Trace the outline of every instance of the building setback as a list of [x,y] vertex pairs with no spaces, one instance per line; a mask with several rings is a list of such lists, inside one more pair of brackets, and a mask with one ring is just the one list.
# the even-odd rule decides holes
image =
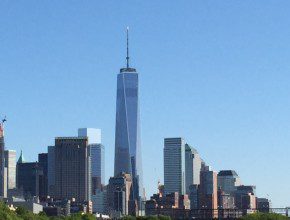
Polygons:
[[199,185],[200,183],[200,179],[201,163],[201,159],[196,149],[195,149],[190,146],[191,145],[185,144],[185,180],[186,192],[188,195],[190,191],[189,189],[191,185]]
[[241,186],[241,182],[240,178],[234,170],[221,170],[218,174],[218,189],[221,189],[224,193],[233,195],[235,192],[237,188],[237,186]]
[[78,201],[81,202],[90,200],[91,194],[91,179],[90,175],[91,171],[90,158],[90,153],[88,145],[88,141],[87,137],[59,137],[55,139],[54,158],[54,187],[53,197],[57,199],[69,199],[74,198]]

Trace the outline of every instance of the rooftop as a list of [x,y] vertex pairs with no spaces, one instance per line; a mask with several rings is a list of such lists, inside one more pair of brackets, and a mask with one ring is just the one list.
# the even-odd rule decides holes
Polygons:
[[218,174],[218,176],[238,176],[238,174],[233,170],[221,170]]

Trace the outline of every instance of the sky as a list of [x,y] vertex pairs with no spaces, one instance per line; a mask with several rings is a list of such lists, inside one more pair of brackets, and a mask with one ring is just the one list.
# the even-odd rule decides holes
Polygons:
[[290,206],[290,113],[290,62],[290,1],[274,0],[257,0],[217,1],[211,0],[149,1],[105,1],[23,0],[15,1],[1,0],[0,8],[0,115],[7,115],[6,134],[6,147],[17,151],[18,155],[22,149],[26,161],[36,161],[38,153],[47,152],[47,146],[54,144],[54,136],[76,136],[78,127],[93,127],[102,129],[102,141],[106,150],[106,179],[113,175],[116,95],[116,78],[120,68],[125,66],[126,48],[126,27],[130,26],[130,49],[131,65],[136,68],[140,75],[140,97],[142,152],[145,188],[147,197],[156,192],[158,180],[163,181],[163,138],[168,137],[182,137],[191,145],[196,148],[201,156],[215,170],[234,169],[242,179],[243,184],[256,185],[258,196],[270,198],[274,207]]

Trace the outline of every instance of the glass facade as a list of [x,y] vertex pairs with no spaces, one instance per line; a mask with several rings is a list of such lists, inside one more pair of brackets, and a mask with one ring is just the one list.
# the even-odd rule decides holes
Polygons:
[[118,75],[117,80],[117,90],[116,113],[115,147],[115,164],[114,170],[115,176],[122,172],[130,174],[133,178],[133,199],[138,199],[143,198],[142,169],[140,135],[139,101],[138,94],[139,94],[138,83],[138,73],[132,68],[121,69],[121,71]]
[[164,180],[165,194],[168,194],[177,192],[182,195],[186,194],[185,193],[185,177],[186,173],[185,162],[185,142],[183,138],[177,137],[179,138],[165,138],[164,141]]

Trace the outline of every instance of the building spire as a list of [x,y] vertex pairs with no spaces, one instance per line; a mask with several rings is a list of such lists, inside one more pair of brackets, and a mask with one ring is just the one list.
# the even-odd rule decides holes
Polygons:
[[127,25],[127,32],[126,30],[127,38],[127,54],[126,58],[127,64],[127,70],[129,67],[129,28]]

